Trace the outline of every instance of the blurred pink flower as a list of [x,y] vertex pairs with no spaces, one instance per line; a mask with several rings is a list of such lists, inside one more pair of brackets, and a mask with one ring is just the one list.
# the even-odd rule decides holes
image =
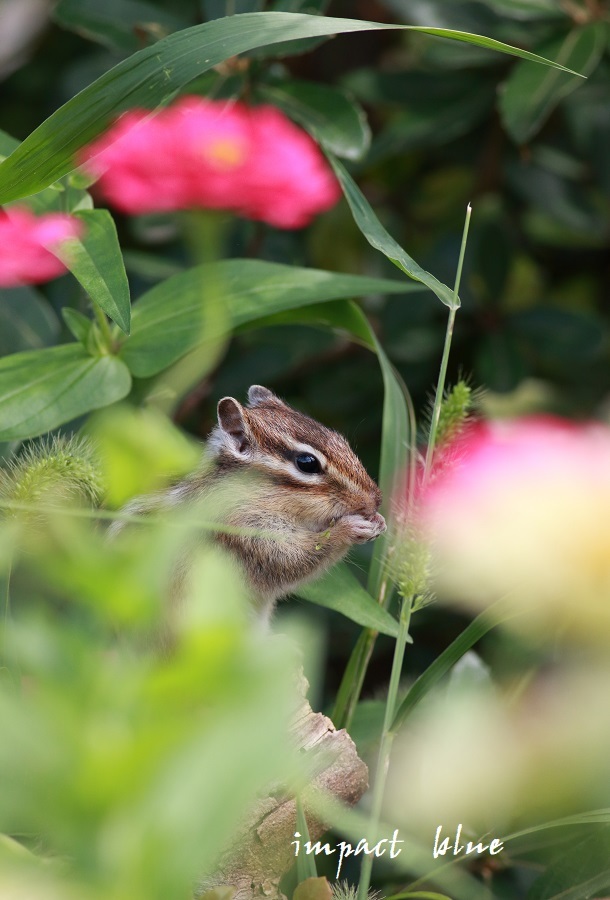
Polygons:
[[610,428],[600,423],[575,424],[553,417],[534,417],[517,420],[480,423],[469,428],[441,454],[440,464],[420,499],[422,526],[429,539],[439,592],[482,608],[504,593],[511,592],[511,603],[528,614],[524,621],[544,630],[556,622],[583,636],[610,636]]
[[81,158],[87,170],[99,178],[99,191],[111,204],[130,214],[197,207],[224,209],[283,228],[302,228],[317,214],[333,206],[341,196],[338,183],[313,139],[276,109],[269,106],[249,107],[239,102],[231,103],[207,100],[193,96],[183,98],[156,114],[143,110],[133,110],[120,117],[103,136],[88,146]]
[[67,240],[79,237],[82,232],[82,223],[69,215],[58,213],[51,213],[37,217],[26,208],[12,207],[8,210],[0,210],[0,287],[11,287],[48,281],[66,272],[66,266],[51,252]]

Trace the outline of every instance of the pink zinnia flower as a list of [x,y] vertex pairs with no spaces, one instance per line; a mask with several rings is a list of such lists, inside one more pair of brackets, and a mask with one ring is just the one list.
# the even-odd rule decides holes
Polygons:
[[7,210],[0,210],[0,287],[12,287],[48,281],[66,272],[66,267],[53,253],[64,241],[79,237],[82,231],[82,223],[67,214],[51,213],[37,217],[25,208],[11,208]]
[[443,455],[441,467],[421,496],[421,521],[430,540],[438,586],[443,594],[481,608],[508,592],[515,609],[527,612],[522,622],[545,629],[557,623],[586,636],[610,636],[610,429],[600,423],[575,424],[552,417],[534,417],[517,420],[484,423],[467,430]]
[[87,147],[82,157],[87,170],[99,177],[99,191],[111,203],[128,214],[197,207],[224,209],[283,228],[297,228],[306,225],[314,216],[335,204],[341,195],[338,183],[314,141],[276,109],[270,106],[248,107],[243,104],[212,101],[192,96],[183,98],[155,115],[145,110],[133,110],[120,117],[104,135]]

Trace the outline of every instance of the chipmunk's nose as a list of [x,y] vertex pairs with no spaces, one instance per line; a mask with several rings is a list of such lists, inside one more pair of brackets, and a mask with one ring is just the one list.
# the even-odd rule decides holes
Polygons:
[[368,502],[357,509],[355,512],[360,515],[368,519],[372,519],[376,516],[379,503],[377,503],[373,500]]

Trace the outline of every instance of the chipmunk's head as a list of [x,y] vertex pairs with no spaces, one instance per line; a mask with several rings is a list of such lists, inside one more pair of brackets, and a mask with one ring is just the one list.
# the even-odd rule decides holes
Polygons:
[[232,397],[224,397],[218,404],[218,424],[210,436],[209,447],[219,467],[224,470],[248,470],[272,483],[277,489],[287,510],[321,528],[333,520],[349,514],[356,514],[371,519],[375,517],[381,501],[381,492],[347,442],[341,435],[290,407],[268,389],[254,384],[248,391],[248,404],[246,408]]

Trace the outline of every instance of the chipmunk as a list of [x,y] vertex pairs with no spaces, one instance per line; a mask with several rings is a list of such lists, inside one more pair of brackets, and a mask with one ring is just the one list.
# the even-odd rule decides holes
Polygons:
[[209,436],[203,469],[167,492],[170,506],[200,503],[203,511],[211,508],[220,528],[212,538],[237,562],[253,605],[263,620],[268,620],[277,600],[339,561],[352,545],[373,540],[386,530],[385,520],[378,512],[382,494],[343,436],[290,407],[264,386],[250,386],[246,408],[231,396],[220,400],[217,407],[218,423]]

